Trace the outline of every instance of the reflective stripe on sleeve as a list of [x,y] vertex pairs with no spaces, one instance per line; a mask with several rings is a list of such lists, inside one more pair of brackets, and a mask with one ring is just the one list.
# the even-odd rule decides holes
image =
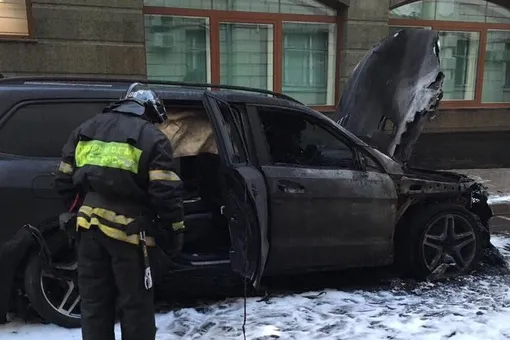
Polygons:
[[174,231],[177,231],[185,229],[185,226],[183,221],[179,221],[181,222],[176,222],[172,224],[172,227]]
[[179,181],[181,180],[179,176],[175,173],[171,171],[165,170],[152,170],[150,171],[149,172],[149,177],[150,181],[159,181],[157,180],[164,181]]
[[61,161],[59,165],[59,171],[65,174],[70,175],[73,173],[73,167],[71,164]]

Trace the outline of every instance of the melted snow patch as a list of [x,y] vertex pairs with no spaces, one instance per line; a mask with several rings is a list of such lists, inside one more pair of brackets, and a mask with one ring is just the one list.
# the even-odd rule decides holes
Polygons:
[[[510,337],[510,325],[507,321],[510,317],[510,276],[464,276],[449,283],[421,283],[411,287],[402,286],[393,289],[360,290],[352,292],[329,290],[271,298],[263,303],[254,297],[247,300],[247,339],[361,339],[365,340],[386,339],[501,339]],[[242,329],[243,317],[243,299],[235,299],[197,308],[187,308],[157,315],[157,340],[190,339],[243,339]],[[16,322],[0,327],[0,340],[22,340],[48,338],[53,340],[70,339],[80,339],[80,330],[65,330],[52,325],[26,325]],[[510,251],[504,249],[510,245],[510,238],[494,235],[491,242],[501,250],[506,258],[510,260]],[[121,338],[117,324],[117,339]]]

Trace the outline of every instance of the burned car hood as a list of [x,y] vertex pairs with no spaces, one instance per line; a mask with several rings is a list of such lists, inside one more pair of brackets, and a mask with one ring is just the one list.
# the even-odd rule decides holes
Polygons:
[[442,95],[442,86],[444,75],[440,69],[439,52],[439,37],[437,31],[422,29],[405,29],[383,39],[359,62],[345,87],[338,107],[333,119],[357,136],[399,162],[405,164],[410,158],[413,146],[416,142],[427,120],[435,114]]

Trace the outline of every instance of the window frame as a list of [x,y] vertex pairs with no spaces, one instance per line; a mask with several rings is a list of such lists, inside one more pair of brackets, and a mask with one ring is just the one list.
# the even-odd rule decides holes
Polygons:
[[[359,151],[355,144],[351,142],[349,138],[343,134],[332,125],[328,124],[325,120],[316,117],[303,110],[282,106],[266,104],[250,104],[247,109],[250,120],[251,128],[254,135],[254,140],[257,144],[257,152],[261,167],[262,166],[285,167],[303,168],[329,170],[339,170],[362,171],[359,160]],[[263,129],[262,121],[259,110],[264,108],[274,110],[281,110],[288,114],[303,117],[306,121],[323,129],[349,148],[352,154],[355,166],[351,168],[347,168],[324,166],[315,166],[283,163],[273,162],[268,141]]]
[[[479,47],[477,61],[477,65],[474,100],[441,100],[440,109],[474,109],[497,108],[510,108],[510,102],[490,103],[485,103],[482,101],[483,89],[483,79],[484,79],[488,32],[495,30],[506,31],[510,32],[510,24],[477,22],[455,21],[430,20],[422,19],[409,19],[393,18],[390,13],[388,24],[391,27],[428,28],[438,31],[448,31],[477,32],[479,35]],[[409,4],[407,3],[390,8],[390,12],[394,9]]]
[[7,34],[1,34],[0,32],[0,42],[3,41],[29,40],[33,40],[34,36],[33,22],[32,7],[32,0],[25,0],[26,6],[26,13],[27,21],[26,19],[27,28],[27,32],[29,32],[25,35]]
[[[342,32],[341,31],[343,18],[337,10],[337,16],[329,15],[290,14],[219,10],[148,6],[144,6],[143,11],[143,15],[155,15],[181,17],[209,18],[209,24],[210,58],[211,72],[211,83],[216,84],[220,84],[220,69],[221,65],[220,54],[220,23],[261,24],[268,24],[273,25],[273,87],[272,91],[281,93],[283,86],[283,27],[285,22],[297,22],[321,24],[336,24],[336,45],[335,50],[336,56],[334,66],[334,105],[310,105],[311,108],[321,112],[335,112],[337,104],[340,98],[340,93],[339,89],[340,81],[340,52]],[[215,91],[218,89],[211,89]]]

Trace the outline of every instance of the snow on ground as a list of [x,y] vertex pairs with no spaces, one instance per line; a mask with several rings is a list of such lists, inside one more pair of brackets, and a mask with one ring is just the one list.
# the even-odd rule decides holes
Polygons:
[[510,203],[510,169],[504,168],[499,169],[460,169],[446,170],[448,171],[463,174],[486,186],[490,195],[488,200],[489,204],[493,205],[495,204]]
[[[288,339],[414,339],[418,340],[451,339],[510,339],[510,277],[486,274],[465,277],[446,283],[420,283],[409,288],[405,285],[369,290],[346,291],[330,290],[277,297],[262,302],[255,297],[247,300],[247,339],[269,339],[273,338]],[[235,299],[195,308],[187,308],[157,315],[157,340],[190,339],[242,339],[243,299]],[[80,330],[65,330],[52,325],[25,325],[19,321],[0,327],[0,340],[67,339],[80,339]],[[502,236],[493,236],[493,244],[502,250],[503,255],[510,261],[510,252],[504,247],[510,244],[510,239]],[[116,339],[120,339],[119,326]]]
[[488,199],[488,203],[491,205],[505,203],[510,203],[510,195],[490,195]]

